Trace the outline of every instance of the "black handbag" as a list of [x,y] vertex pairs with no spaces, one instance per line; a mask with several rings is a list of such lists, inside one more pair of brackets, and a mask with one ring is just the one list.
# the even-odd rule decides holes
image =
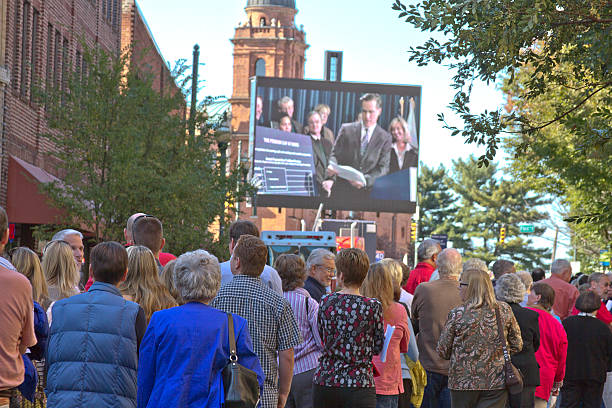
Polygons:
[[253,371],[239,364],[237,355],[233,319],[231,314],[227,312],[228,320],[230,354],[228,363],[222,372],[225,400],[223,407],[228,408],[255,408],[260,400],[260,389],[257,374]]
[[499,307],[495,307],[495,311],[498,330],[498,337],[502,347],[504,358],[504,371],[506,388],[510,394],[520,394],[523,389],[523,377],[519,369],[512,364],[507,347],[502,325],[500,314]]

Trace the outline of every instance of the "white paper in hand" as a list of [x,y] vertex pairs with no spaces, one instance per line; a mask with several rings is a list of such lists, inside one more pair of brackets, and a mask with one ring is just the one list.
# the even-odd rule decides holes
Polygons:
[[338,176],[349,181],[360,182],[365,186],[366,185],[366,181],[365,177],[362,172],[359,171],[350,166],[339,165],[331,160],[329,163],[329,167],[336,172]]
[[395,329],[395,326],[387,325],[386,327],[385,334],[385,338],[383,347],[382,351],[380,355],[381,359],[381,362],[386,362],[386,358],[389,344],[391,340],[391,338]]

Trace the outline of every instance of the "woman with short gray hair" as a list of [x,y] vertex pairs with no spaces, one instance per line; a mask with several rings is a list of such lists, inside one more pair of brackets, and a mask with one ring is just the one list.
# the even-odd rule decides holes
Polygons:
[[523,300],[525,291],[525,287],[521,279],[515,274],[504,274],[496,281],[495,292],[497,300],[505,302],[509,304],[521,330],[521,335],[523,342],[523,347],[520,352],[511,356],[512,363],[522,371],[524,383],[524,387],[521,394],[510,394],[509,399],[510,407],[514,408],[533,407],[535,402],[535,389],[540,383],[540,378],[538,364],[534,353],[538,350],[540,342],[540,333],[537,312],[521,307],[520,304]]
[[[138,370],[138,406],[152,408],[180,407],[193,408],[202,406],[220,408],[223,400],[223,385],[220,373],[229,361],[229,343],[228,314],[207,305],[216,295],[220,287],[221,277],[218,259],[202,249],[182,254],[176,261],[174,271],[174,285],[185,304],[154,313],[140,346]],[[232,314],[238,360],[241,365],[256,372],[260,387],[262,389],[264,376],[257,357],[254,352],[246,321],[238,315]],[[186,377],[199,379],[193,383],[183,381]],[[209,385],[202,388],[201,384]]]

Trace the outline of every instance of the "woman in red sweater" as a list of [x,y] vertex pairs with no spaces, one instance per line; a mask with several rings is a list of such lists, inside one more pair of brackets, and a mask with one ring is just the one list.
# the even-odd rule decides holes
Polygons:
[[535,395],[536,399],[535,408],[545,408],[551,395],[556,396],[563,383],[563,379],[565,375],[566,357],[568,345],[566,333],[562,325],[550,312],[554,303],[555,291],[546,283],[537,282],[533,286],[528,299],[528,307],[539,314],[540,346],[535,354],[540,370],[540,385],[536,389]]

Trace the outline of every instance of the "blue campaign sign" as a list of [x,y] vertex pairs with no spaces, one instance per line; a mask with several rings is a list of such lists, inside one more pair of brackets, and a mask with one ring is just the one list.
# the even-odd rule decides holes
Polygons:
[[262,127],[257,127],[255,139],[253,176],[255,184],[258,188],[258,194],[280,194],[292,196],[316,196],[314,183],[315,171],[311,138],[309,136]]

